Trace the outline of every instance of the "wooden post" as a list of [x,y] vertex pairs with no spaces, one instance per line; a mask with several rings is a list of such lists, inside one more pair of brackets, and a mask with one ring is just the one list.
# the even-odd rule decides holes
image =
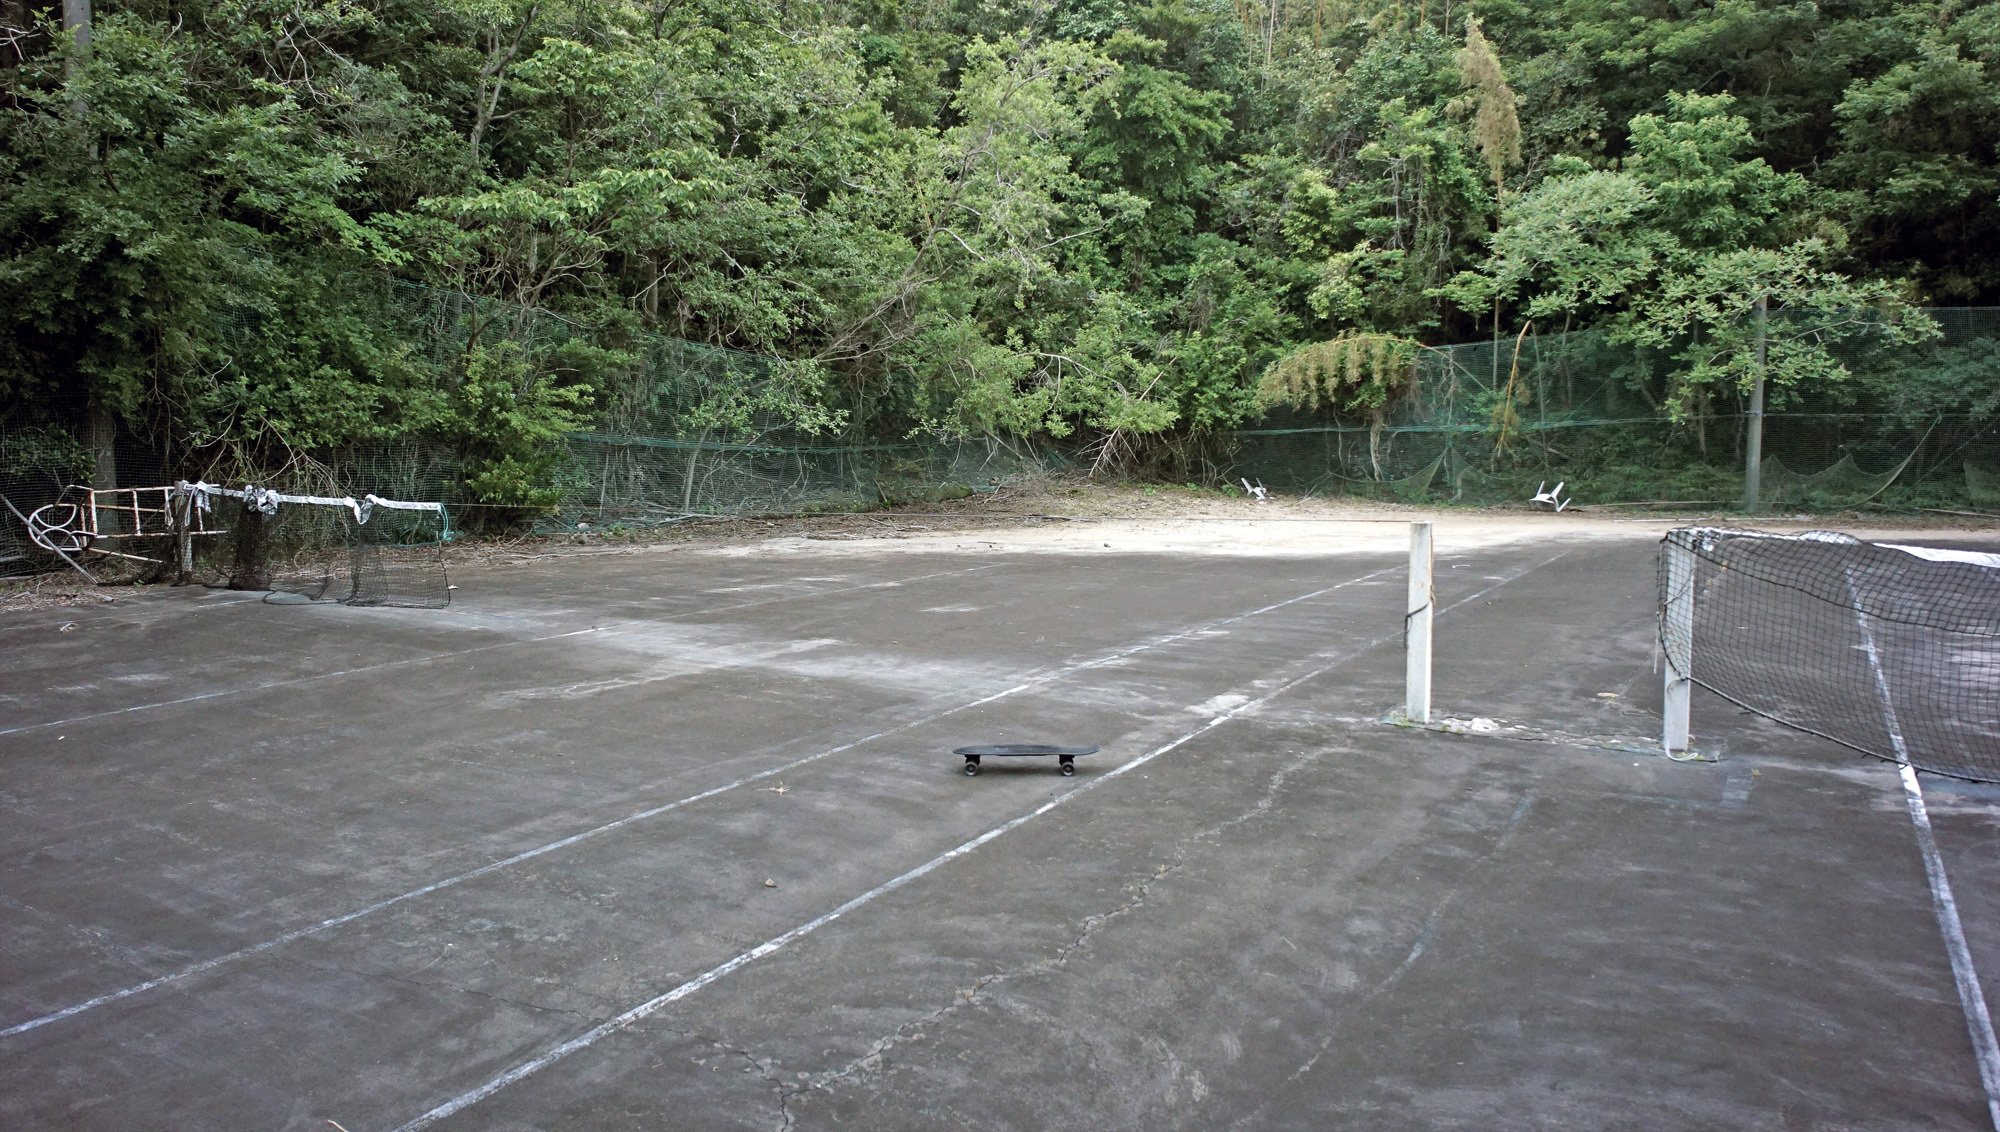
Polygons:
[[1669,752],[1685,751],[1690,745],[1691,677],[1692,635],[1694,627],[1695,556],[1693,550],[1676,540],[1674,532],[1662,543],[1662,552],[1666,557],[1667,586],[1662,611],[1662,646],[1665,654],[1663,700],[1663,748]]
[[1412,522],[1405,629],[1406,659],[1406,716],[1415,723],[1430,722],[1431,694],[1432,625],[1434,610],[1433,561],[1433,525],[1430,521]]

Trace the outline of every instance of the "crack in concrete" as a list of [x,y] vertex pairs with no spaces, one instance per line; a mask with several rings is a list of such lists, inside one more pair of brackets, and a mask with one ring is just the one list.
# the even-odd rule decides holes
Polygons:
[[[1462,879],[1433,904],[1409,952],[1396,967],[1356,1001],[1355,1007],[1364,1006],[1391,990],[1422,956],[1429,947],[1444,916],[1471,884],[1475,877],[1509,845],[1538,797],[1538,788],[1531,786],[1524,792],[1492,846],[1465,870]],[[1286,1084],[1295,1083],[1311,1071],[1331,1047],[1340,1030],[1337,1017],[1327,1034],[1321,1039],[1312,1055],[1286,1078]],[[1247,1128],[1270,1109],[1268,1100],[1229,1126],[1232,1131]]]
[[789,1110],[790,1097],[798,1088],[784,1081],[773,1060],[757,1057],[749,1048],[736,1046],[701,1033],[665,1025],[652,1025],[645,1028],[647,1032],[670,1034],[707,1045],[722,1054],[740,1058],[749,1063],[749,1070],[754,1070],[759,1079],[772,1085],[777,1093],[781,1129],[787,1132],[794,1127],[795,1118]]
[[[882,1069],[884,1055],[898,1046],[923,1039],[925,1028],[981,1001],[986,989],[1015,979],[1051,971],[1061,967],[1107,925],[1144,905],[1154,888],[1168,876],[1184,870],[1192,850],[1199,843],[1211,841],[1236,826],[1266,816],[1291,777],[1334,749],[1324,748],[1298,757],[1272,773],[1259,800],[1240,814],[1179,838],[1169,858],[1149,875],[1124,887],[1128,899],[1111,910],[1084,917],[1075,936],[1046,958],[979,977],[970,987],[957,989],[953,1001],[903,1025],[872,1043],[866,1052],[839,1069],[809,1077],[803,1085],[780,1081],[782,1123],[777,1132],[792,1132],[796,1119],[789,1106],[796,1097],[815,1091],[823,1091]],[[1086,1050],[1095,1062],[1095,1050]]]

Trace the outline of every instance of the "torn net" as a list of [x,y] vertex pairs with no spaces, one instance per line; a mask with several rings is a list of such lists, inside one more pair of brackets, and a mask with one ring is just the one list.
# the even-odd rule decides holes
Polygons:
[[445,508],[435,503],[408,503],[366,496],[359,499],[286,495],[253,487],[233,491],[202,484],[187,487],[211,513],[222,534],[194,540],[186,553],[193,581],[233,589],[295,593],[316,601],[335,601],[350,605],[440,608],[449,604],[450,588],[443,558],[443,545],[451,537]]

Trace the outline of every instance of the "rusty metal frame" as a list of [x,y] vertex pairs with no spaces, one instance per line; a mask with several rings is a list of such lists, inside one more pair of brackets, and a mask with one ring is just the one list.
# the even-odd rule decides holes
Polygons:
[[[33,542],[66,558],[68,553],[85,552],[159,564],[161,559],[110,548],[97,544],[127,539],[173,537],[179,544],[192,537],[227,534],[226,530],[210,525],[211,512],[195,492],[182,485],[102,489],[73,484],[58,502],[39,508],[25,519]],[[118,529],[129,521],[129,529]]]

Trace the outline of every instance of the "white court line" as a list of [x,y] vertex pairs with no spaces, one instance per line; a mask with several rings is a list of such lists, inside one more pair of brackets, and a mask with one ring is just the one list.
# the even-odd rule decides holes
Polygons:
[[1955,899],[1929,818],[1916,768],[1912,765],[1866,614],[1862,609],[1849,570],[1847,582],[1863,644],[1878,691],[1889,736],[1899,764],[1901,780],[1933,899],[1935,913],[1949,958],[1981,1079],[1988,1101],[1988,1114],[1996,1132],[2000,1132],[2000,1045],[1968,945]]
[[375,903],[191,965],[177,971],[119,989],[0,1030],[0,1038],[16,1035],[164,985],[178,981],[469,881],[639,822],[795,769],[870,742],[980,706],[1201,633],[1370,580],[1398,568],[1393,566],[1232,616],[1203,622],[1196,626],[1051,671],[998,692],[951,707],[739,779],[723,785],[656,806]]
[[[1250,711],[1380,645],[1400,637],[1400,633],[1380,636],[1269,692],[1226,711],[1173,740],[1089,780],[1034,809],[993,828],[807,922],[742,953],[648,1001],[642,1003],[398,1127],[394,1132],[418,1132],[589,1046],[636,1023],[741,968],[834,921],[845,914],[910,883],[1089,791],[1172,751],[1225,722]],[[1438,611],[1438,617],[1568,554],[1566,550],[1541,563],[1507,577]]]
[[1969,949],[1953,893],[1936,842],[1915,768],[1906,762],[1899,764],[1903,785],[1932,892],[1937,917],[1949,956],[1981,1077],[1988,1100],[1988,1116],[1996,1130],[2000,1130],[2000,1050],[1990,1013]]
[[537,637],[519,638],[453,651],[429,654],[368,665],[129,706],[58,720],[0,729],[2,736],[73,724],[140,711],[183,705],[207,700],[441,660],[448,660],[502,648],[539,643],[596,633],[614,636],[644,626],[787,601],[876,588],[893,588],[914,582],[999,568],[1002,562],[959,570],[943,571],[890,581],[880,581],[795,594],[782,594],[726,606],[710,607],[624,622],[611,628],[590,628]]

